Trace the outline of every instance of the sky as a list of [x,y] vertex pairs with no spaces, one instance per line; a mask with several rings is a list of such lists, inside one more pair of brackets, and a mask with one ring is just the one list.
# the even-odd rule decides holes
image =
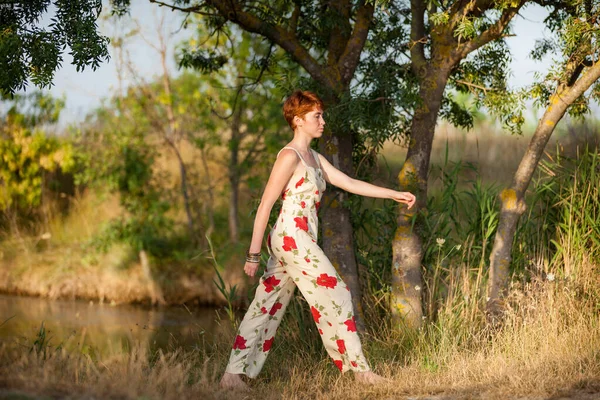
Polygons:
[[[116,59],[114,49],[110,47],[111,61],[102,63],[96,71],[88,67],[82,72],[77,72],[71,62],[71,57],[67,53],[62,66],[55,74],[54,85],[49,91],[56,97],[66,96],[66,108],[61,115],[60,125],[75,123],[84,119],[85,115],[101,104],[102,100],[109,98],[117,93],[119,84]],[[513,72],[508,85],[513,88],[524,86],[532,82],[536,71],[544,72],[550,64],[535,62],[528,56],[536,41],[549,33],[544,31],[543,20],[546,14],[543,8],[533,5],[523,9],[513,22],[514,37],[506,38],[513,57],[511,68]],[[138,22],[143,36],[150,42],[156,42],[158,37],[156,32],[159,21],[163,20],[163,31],[168,38],[171,50],[168,67],[171,72],[176,74],[178,70],[174,59],[173,48],[179,43],[192,35],[192,29],[180,29],[185,14],[179,12],[173,12],[142,0],[133,0],[131,14]],[[161,73],[160,59],[156,50],[150,47],[140,36],[131,39],[126,47],[137,71],[149,80]],[[131,18],[125,18],[117,24],[103,18],[99,23],[100,30],[105,36],[114,37],[135,26]],[[105,18],[109,15],[107,4],[103,12]],[[28,91],[34,89],[30,84]]]

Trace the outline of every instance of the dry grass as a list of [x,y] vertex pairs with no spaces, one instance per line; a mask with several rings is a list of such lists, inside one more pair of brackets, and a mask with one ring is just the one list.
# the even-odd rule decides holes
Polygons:
[[[552,399],[573,398],[590,400],[600,397],[600,318],[597,312],[598,300],[586,297],[585,286],[588,278],[595,275],[597,266],[587,263],[578,279],[558,281],[536,281],[512,290],[502,325],[494,328],[489,325],[463,325],[458,335],[451,322],[430,324],[414,336],[408,349],[399,351],[399,342],[407,343],[406,336],[397,332],[366,338],[365,348],[375,370],[389,379],[389,383],[371,387],[361,386],[354,381],[351,374],[339,375],[321,350],[309,354],[297,349],[307,345],[293,332],[281,332],[263,373],[251,384],[252,390],[244,395],[220,390],[217,383],[228,357],[231,337],[219,337],[215,343],[204,343],[199,350],[178,350],[150,354],[142,347],[126,353],[118,350],[111,354],[91,357],[88,352],[67,344],[63,349],[45,348],[30,353],[33,343],[5,344],[0,345],[0,385],[9,393],[19,393],[35,397],[41,396],[78,398],[167,399],[201,398],[206,399],[246,398],[275,399],[458,399]],[[288,342],[295,336],[299,343]]]
[[[112,244],[110,251],[103,253],[90,245],[90,241],[99,231],[103,225],[121,212],[117,199],[113,196],[97,198],[95,193],[89,191],[72,199],[71,212],[64,217],[56,214],[46,227],[40,227],[38,236],[14,235],[0,243],[0,292],[13,294],[45,297],[49,299],[87,299],[115,304],[130,303],[155,303],[158,296],[162,296],[168,305],[189,302],[204,304],[224,304],[224,299],[212,282],[214,272],[208,260],[202,268],[186,268],[173,262],[172,266],[155,266],[150,277],[141,266],[138,258],[127,245]],[[225,274],[226,278],[233,282],[240,279],[236,274]],[[161,294],[156,293],[157,284]]]
[[[432,145],[431,162],[430,187],[435,190],[440,173],[437,169],[445,164],[446,158],[450,162],[458,162],[475,167],[476,170],[463,170],[465,180],[479,176],[483,182],[504,185],[509,185],[517,167],[531,139],[532,129],[526,129],[522,135],[511,135],[503,131],[499,127],[483,122],[470,131],[466,132],[446,123],[442,123],[438,125]],[[576,148],[586,144],[597,148],[600,143],[600,136],[597,123],[591,120],[581,123],[564,120],[557,126],[557,131],[551,138],[546,148],[550,152],[554,152],[557,148],[563,153],[573,156]],[[390,184],[395,184],[397,175],[405,159],[407,148],[387,142],[380,154],[380,165],[386,165],[390,172],[380,169],[380,176],[391,176]]]
[[[294,324],[284,324],[262,374],[251,384],[252,390],[244,395],[221,390],[217,383],[227,361],[232,338],[224,335],[193,350],[179,349],[151,354],[144,345],[129,352],[116,346],[113,352],[94,352],[75,343],[66,343],[62,349],[22,342],[0,343],[0,398],[20,398],[217,399],[410,399],[579,399],[590,400],[600,398],[600,277],[597,264],[576,254],[574,258],[562,257],[557,265],[546,266],[544,272],[573,271],[553,281],[545,280],[546,274],[535,275],[528,283],[515,284],[507,301],[502,324],[489,324],[484,313],[485,270],[466,265],[446,266],[451,272],[445,278],[446,296],[436,304],[436,319],[417,332],[386,331],[385,327],[372,327],[373,334],[364,338],[365,350],[375,370],[389,379],[389,383],[373,387],[359,386],[348,373],[340,376],[314,337],[302,337]],[[48,242],[21,241],[18,246],[1,248],[5,255],[0,266],[0,281],[17,292],[56,297],[85,297],[110,299],[119,295],[128,301],[150,298],[147,278],[129,257],[126,249],[118,249],[102,258],[90,259],[81,248],[68,244],[71,237],[90,237],[97,225],[114,210],[110,207],[103,211],[82,199],[80,215],[71,217],[66,224],[51,225],[52,240]],[[484,138],[448,132],[449,159],[477,162],[483,179],[508,179],[528,140],[526,136],[512,140],[489,133]],[[190,278],[189,282],[179,281],[171,283],[173,296],[195,292],[200,286]],[[435,163],[443,159],[446,147],[442,131],[434,144]],[[395,149],[388,150],[388,160],[403,161]],[[497,171],[500,164],[506,167],[506,177]],[[204,290],[215,292],[210,279],[204,279],[210,287]],[[131,268],[121,268],[124,261],[130,262]],[[40,243],[47,247],[39,252]],[[485,178],[488,169],[494,173]]]

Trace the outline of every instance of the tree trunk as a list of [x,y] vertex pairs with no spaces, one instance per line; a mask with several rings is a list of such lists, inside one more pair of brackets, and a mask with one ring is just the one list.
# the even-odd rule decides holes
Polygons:
[[229,143],[230,154],[229,161],[229,171],[230,193],[229,214],[228,212],[230,240],[233,244],[239,242],[239,222],[238,218],[239,200],[239,187],[240,177],[239,154],[241,138],[241,122],[242,114],[245,108],[244,102],[239,100],[234,111],[231,126],[231,137]]
[[[488,311],[493,315],[500,313],[503,307],[501,301],[508,285],[509,271],[514,237],[519,219],[526,209],[524,198],[527,189],[547,143],[554,130],[556,125],[562,118],[570,105],[578,98],[595,82],[600,78],[600,62],[596,62],[586,73],[571,86],[566,87],[562,85],[557,89],[557,93],[550,98],[550,104],[543,116],[540,120],[526,152],[522,159],[514,176],[511,186],[500,193],[501,210],[498,228],[495,236],[493,249],[490,256],[490,274],[488,286]],[[579,72],[571,80],[576,80]]]
[[140,262],[142,271],[144,276],[148,282],[148,288],[151,301],[152,305],[165,305],[166,303],[163,295],[162,290],[153,277],[151,271],[150,263],[149,258],[145,250],[140,250],[139,253]]
[[230,196],[229,219],[230,242],[237,243],[239,240],[239,222],[238,218],[239,210],[239,177],[235,176],[236,177],[230,177],[231,191]]
[[[168,139],[165,140],[173,150],[178,162],[180,174],[181,191],[184,202],[184,207],[187,219],[188,229],[190,233],[190,236],[194,242],[207,246],[206,239],[200,235],[199,235],[195,228],[194,218],[191,207],[191,200],[188,191],[188,187],[187,170],[185,164],[177,147],[177,146]],[[199,230],[201,233],[202,229]]]
[[[353,230],[350,217],[350,210],[343,205],[348,196],[345,192],[328,185],[321,202],[323,208],[327,209],[320,213],[321,219],[322,244],[324,251],[350,290],[352,298],[357,327],[360,332],[364,332],[365,327],[362,315],[362,295],[359,280],[357,264],[354,252],[354,243]],[[353,176],[353,165],[352,158],[353,140],[350,134],[342,136],[335,134],[324,134],[320,143],[320,150],[335,167],[349,175]]]
[[417,199],[412,209],[408,210],[405,206],[401,206],[398,218],[398,226],[392,244],[393,255],[392,264],[392,279],[391,308],[393,320],[397,324],[402,322],[413,328],[421,326],[423,314],[422,301],[422,278],[421,263],[423,255],[422,240],[418,230],[418,219],[416,225],[412,224],[417,214],[426,208],[427,200],[427,184],[430,156],[435,128],[443,94],[451,68],[447,68],[430,67],[420,85],[420,92],[422,104],[416,109],[411,128],[411,145],[408,150],[407,157],[398,177],[401,190],[413,192]]
[[204,147],[200,147],[201,159],[202,164],[204,171],[205,181],[206,187],[207,185],[208,202],[204,201],[203,204],[203,210],[207,216],[208,221],[208,225],[206,229],[205,236],[210,238],[213,232],[215,227],[214,212],[214,196],[212,183],[210,169],[207,162],[207,155]]

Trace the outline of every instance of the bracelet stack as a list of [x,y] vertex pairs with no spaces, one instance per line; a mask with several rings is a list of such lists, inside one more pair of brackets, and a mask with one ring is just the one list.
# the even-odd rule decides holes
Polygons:
[[246,262],[255,263],[259,263],[261,259],[261,254],[260,252],[256,253],[250,253],[249,250],[246,254]]

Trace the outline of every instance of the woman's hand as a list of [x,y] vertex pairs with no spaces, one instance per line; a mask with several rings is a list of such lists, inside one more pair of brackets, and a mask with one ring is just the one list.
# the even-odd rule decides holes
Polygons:
[[407,204],[409,210],[412,206],[413,206],[416,200],[416,198],[412,193],[408,192],[404,192],[394,191],[394,192],[391,197],[391,198],[397,202]]
[[245,272],[248,276],[253,277],[256,273],[258,269],[259,265],[259,264],[257,261],[256,263],[247,261],[245,264],[244,269]]

